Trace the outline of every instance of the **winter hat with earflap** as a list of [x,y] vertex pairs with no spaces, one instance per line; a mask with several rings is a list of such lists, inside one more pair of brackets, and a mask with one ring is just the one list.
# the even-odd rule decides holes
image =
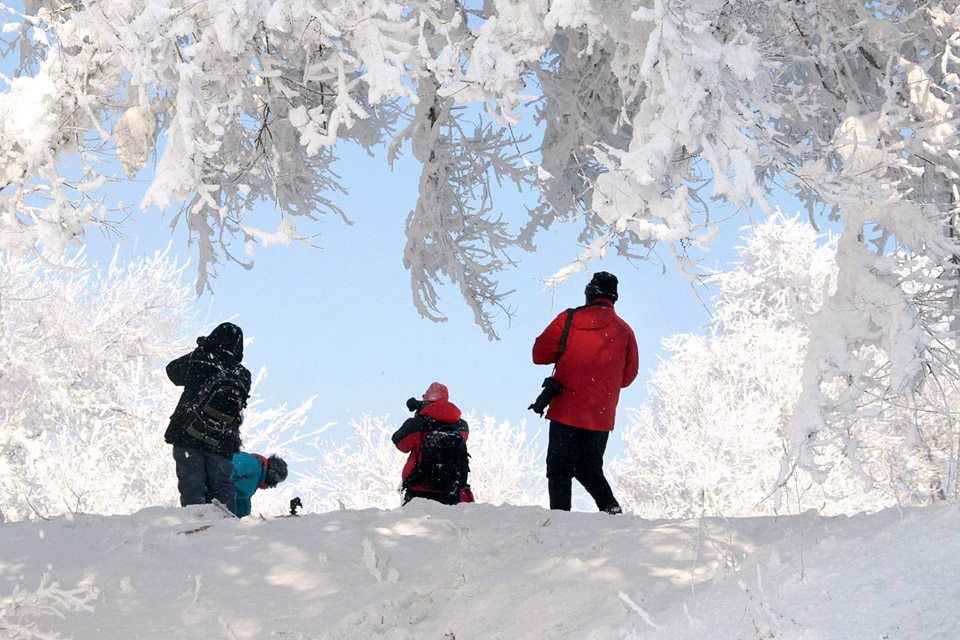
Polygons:
[[608,272],[602,271],[595,273],[585,289],[586,299],[588,303],[598,299],[604,299],[614,303],[618,300],[618,279],[612,274]]
[[444,401],[449,401],[449,396],[447,387],[437,382],[432,382],[423,396],[423,400],[427,402]]
[[264,488],[271,488],[286,480],[288,474],[287,463],[282,459],[275,455],[270,455],[267,459],[267,468],[266,477],[262,486]]

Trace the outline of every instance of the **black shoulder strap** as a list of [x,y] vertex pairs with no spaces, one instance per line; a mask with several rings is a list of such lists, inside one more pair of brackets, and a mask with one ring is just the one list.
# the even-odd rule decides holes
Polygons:
[[575,312],[590,306],[602,306],[612,308],[612,305],[604,301],[595,300],[583,306],[569,309],[567,310],[567,314],[558,349],[558,360],[566,348],[566,343],[572,323],[572,319]]
[[567,309],[567,314],[563,330],[560,339],[557,360],[566,349],[566,343],[572,323],[573,314],[580,308],[575,308]]

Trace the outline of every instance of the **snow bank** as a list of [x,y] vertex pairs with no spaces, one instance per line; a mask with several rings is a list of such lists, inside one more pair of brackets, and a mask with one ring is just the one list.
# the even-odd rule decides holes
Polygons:
[[235,520],[210,507],[150,508],[129,516],[80,516],[0,525],[0,637],[129,639],[174,638],[416,639],[659,638],[669,639],[792,638],[805,640],[845,638],[957,638],[960,634],[954,603],[960,591],[955,578],[960,560],[960,508],[949,506],[840,518],[801,517],[687,521],[649,521],[630,516],[552,512],[534,507],[498,507],[481,504],[450,507],[416,501],[403,509],[344,511],[291,518]]

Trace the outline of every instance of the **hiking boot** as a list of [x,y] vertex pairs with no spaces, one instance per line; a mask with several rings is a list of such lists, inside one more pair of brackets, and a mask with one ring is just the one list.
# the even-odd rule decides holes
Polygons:
[[619,504],[615,503],[611,503],[613,504],[607,506],[603,511],[606,513],[613,515],[617,515],[623,513],[622,509]]

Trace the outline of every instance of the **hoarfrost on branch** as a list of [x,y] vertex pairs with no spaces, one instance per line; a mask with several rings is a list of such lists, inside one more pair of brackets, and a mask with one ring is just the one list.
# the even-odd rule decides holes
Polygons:
[[[563,220],[579,225],[587,259],[608,250],[644,257],[657,243],[669,243],[681,270],[695,270],[695,251],[709,243],[718,203],[770,211],[770,191],[784,188],[814,211],[821,209],[843,225],[837,248],[837,285],[813,323],[800,403],[789,426],[791,453],[784,477],[797,465],[814,465],[805,450],[840,414],[856,410],[864,398],[905,397],[927,377],[957,368],[932,352],[936,342],[955,328],[959,164],[955,147],[960,11],[956,1],[632,0],[628,2],[535,0],[383,2],[295,0],[128,0],[120,2],[29,0],[22,14],[2,4],[6,55],[19,55],[22,72],[0,96],[0,250],[58,249],[81,239],[86,228],[109,223],[110,212],[97,194],[155,159],[141,206],[180,207],[176,223],[188,226],[201,290],[224,259],[242,260],[231,252],[231,240],[242,239],[248,255],[259,243],[304,240],[311,217],[342,214],[329,196],[343,186],[333,168],[337,144],[388,145],[391,159],[408,149],[423,166],[419,201],[409,215],[404,263],[411,273],[415,305],[424,316],[441,321],[437,284],[454,282],[487,335],[496,336],[490,316],[507,305],[497,279],[516,249],[533,250],[537,232]],[[492,198],[500,180],[539,194],[522,223],[502,219]],[[254,206],[273,202],[278,220],[254,219]],[[832,397],[821,386],[840,380],[848,390]]]

